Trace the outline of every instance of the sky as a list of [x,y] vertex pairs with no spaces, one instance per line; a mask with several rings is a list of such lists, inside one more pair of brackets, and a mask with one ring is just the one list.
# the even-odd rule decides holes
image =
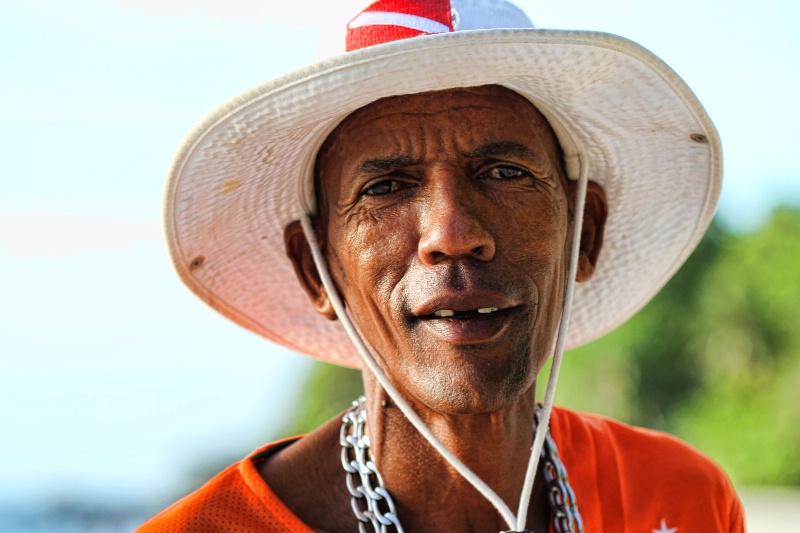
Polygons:
[[[173,492],[188,469],[220,454],[244,454],[269,439],[284,421],[293,392],[309,366],[308,360],[272,345],[218,316],[181,285],[169,262],[161,236],[160,215],[164,177],[175,149],[193,126],[217,105],[256,84],[341,50],[344,24],[362,3],[349,0],[284,2],[278,9],[269,2],[194,0],[0,0],[0,331],[0,502],[81,496],[143,498]],[[633,39],[660,56],[688,82],[705,106],[723,140],[725,178],[719,213],[724,223],[742,232],[757,226],[777,203],[800,204],[800,168],[792,155],[800,144],[800,31],[800,1],[675,0],[670,2],[560,0],[517,2],[540,28],[589,29],[614,33]]]

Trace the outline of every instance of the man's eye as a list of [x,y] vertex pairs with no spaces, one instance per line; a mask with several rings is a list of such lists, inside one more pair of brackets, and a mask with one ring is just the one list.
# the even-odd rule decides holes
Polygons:
[[370,186],[363,190],[362,194],[370,196],[375,196],[384,195],[389,193],[394,192],[400,188],[399,183],[394,180],[385,180],[376,183]]
[[518,168],[509,166],[497,166],[486,172],[487,177],[500,180],[520,178],[528,175],[527,172]]

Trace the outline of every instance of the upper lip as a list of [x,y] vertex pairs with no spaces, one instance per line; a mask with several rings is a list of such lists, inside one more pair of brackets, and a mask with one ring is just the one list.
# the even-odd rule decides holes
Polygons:
[[518,304],[506,295],[490,290],[477,289],[459,290],[448,289],[439,292],[434,296],[415,306],[412,310],[412,314],[418,318],[430,315],[439,310],[468,311],[492,307],[503,309],[514,307]]

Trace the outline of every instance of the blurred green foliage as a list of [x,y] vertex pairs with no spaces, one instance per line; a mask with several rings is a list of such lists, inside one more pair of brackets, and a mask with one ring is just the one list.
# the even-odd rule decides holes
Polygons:
[[292,436],[306,433],[346,410],[356,398],[363,394],[363,384],[361,376],[361,371],[329,364],[317,362],[302,388],[293,419],[283,431],[283,435]]
[[[637,425],[664,430],[680,436],[719,462],[739,485],[800,485],[800,264],[800,210],[779,207],[765,225],[749,235],[736,235],[714,223],[692,256],[661,292],[631,320],[604,338],[566,354],[556,400],[561,405],[609,416]],[[282,434],[306,432],[346,408],[362,389],[359,372],[320,363],[310,375],[296,422]]]

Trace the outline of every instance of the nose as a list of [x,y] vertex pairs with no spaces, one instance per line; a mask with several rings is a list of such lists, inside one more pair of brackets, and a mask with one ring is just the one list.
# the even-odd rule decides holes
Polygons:
[[495,255],[495,240],[491,232],[486,226],[485,221],[489,215],[486,211],[488,207],[486,199],[481,197],[480,191],[474,191],[453,176],[449,176],[432,187],[424,213],[421,218],[421,231],[418,252],[421,261],[425,264],[433,265],[452,258],[473,258],[484,261],[490,261]]

